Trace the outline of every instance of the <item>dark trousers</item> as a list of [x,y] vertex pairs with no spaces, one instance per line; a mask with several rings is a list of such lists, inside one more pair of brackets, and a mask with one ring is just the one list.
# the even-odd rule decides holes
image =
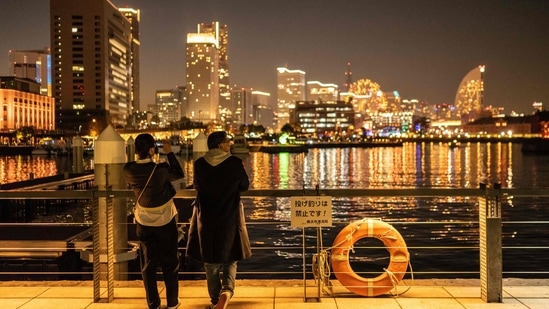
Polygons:
[[159,227],[145,226],[137,223],[137,236],[140,241],[140,254],[141,270],[146,293],[147,301],[149,308],[159,308],[160,304],[160,298],[157,285],[156,274],[157,267],[160,263],[166,288],[166,295],[168,306],[175,306],[178,302],[178,278],[179,264],[178,239],[178,234],[176,222],[174,217],[168,224]]

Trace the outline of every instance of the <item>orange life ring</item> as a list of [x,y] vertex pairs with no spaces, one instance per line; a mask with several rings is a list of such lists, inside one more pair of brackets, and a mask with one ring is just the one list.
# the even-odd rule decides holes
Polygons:
[[[409,261],[409,253],[407,249],[406,244],[400,233],[390,225],[380,220],[367,219],[363,219],[351,223],[342,229],[335,239],[331,251],[331,265],[334,273],[339,282],[351,291],[357,294],[365,296],[375,296],[383,294],[393,289],[402,279],[406,272]],[[357,275],[352,269],[349,262],[349,251],[352,249],[355,242],[366,237],[373,237],[382,241],[390,254],[390,262],[384,273],[374,278],[365,278]]]

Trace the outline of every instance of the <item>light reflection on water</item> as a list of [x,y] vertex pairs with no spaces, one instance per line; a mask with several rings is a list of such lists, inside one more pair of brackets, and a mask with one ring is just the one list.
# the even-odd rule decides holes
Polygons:
[[[415,144],[407,143],[402,147],[380,148],[356,148],[310,149],[308,153],[290,153],[270,154],[255,152],[242,156],[253,189],[312,189],[317,185],[322,189],[373,188],[478,188],[481,183],[501,183],[503,188],[549,187],[549,156],[525,156],[520,151],[520,144],[466,144],[450,150],[446,144],[430,143]],[[322,235],[324,246],[329,246],[341,228],[348,222],[364,218],[379,218],[393,224],[401,233],[409,246],[425,248],[435,246],[473,246],[468,250],[442,250],[416,249],[410,252],[415,271],[426,272],[449,267],[458,271],[478,271],[478,225],[478,205],[476,197],[443,196],[431,198],[397,197],[348,197],[333,199],[334,228],[323,228]],[[239,268],[253,270],[269,265],[269,271],[297,269],[301,266],[301,249],[302,229],[289,226],[287,222],[291,219],[289,198],[255,198],[244,200],[251,241],[257,247],[287,246],[295,249],[277,249],[275,253],[288,263],[272,263],[272,250],[265,253],[258,249],[254,254],[253,263],[243,263]],[[70,161],[56,158],[10,158],[1,158],[0,168],[3,180],[8,175],[26,175],[31,169],[37,179],[40,171],[44,174],[70,170]],[[542,198],[519,198],[510,196],[503,199],[502,220],[549,220],[549,208]],[[503,226],[504,246],[549,245],[547,225],[533,226],[516,224]],[[77,208],[68,217],[64,215],[54,221],[88,222],[89,212]],[[547,269],[549,254],[540,255],[538,251],[531,254],[537,257],[525,266],[534,270]],[[185,187],[192,182],[192,158],[188,160],[182,156],[181,160],[186,174]],[[504,256],[504,271],[514,269],[516,251]],[[382,258],[374,256],[355,256],[356,260],[377,260],[386,262],[386,250]],[[264,225],[252,223],[273,221],[281,224]],[[317,237],[307,237],[313,246]]]
[[470,144],[451,150],[444,144],[427,143],[417,144],[406,143],[403,147],[383,148],[352,148],[310,149],[308,153],[294,154],[283,153],[279,154],[252,153],[244,158],[251,180],[252,187],[257,189],[268,188],[293,189],[305,186],[311,188],[318,184],[322,188],[391,188],[408,187],[477,188],[481,182],[491,183],[499,182],[505,187],[515,187],[513,169],[513,153],[520,152],[520,145],[504,144]]
[[[504,187],[517,187],[548,186],[548,180],[521,173],[513,173],[513,168],[521,169],[524,165],[533,166],[548,160],[538,157],[521,157],[519,145],[505,144],[472,144],[451,150],[444,144],[424,143],[422,144],[406,144],[402,147],[386,148],[352,148],[312,149],[306,154],[292,154],[284,153],[276,155],[260,153],[253,153],[243,158],[251,181],[251,187],[255,189],[312,189],[318,186],[323,189],[352,188],[414,188],[418,187],[439,188],[478,188],[481,183],[492,184],[498,182]],[[441,219],[448,218],[455,220],[470,220],[475,211],[463,211],[476,207],[476,198],[448,196],[431,199],[396,197],[345,198],[334,200],[333,219],[347,221],[363,218],[366,214],[390,221],[424,221],[426,217],[422,209],[428,209],[430,214],[436,213]],[[287,198],[279,198],[274,202],[270,199],[255,198],[249,218],[256,220],[289,220],[289,202]],[[513,153],[518,152],[518,156],[513,157]]]
[[[498,182],[505,188],[549,187],[549,156],[522,156],[520,145],[506,144],[468,144],[450,150],[446,144],[425,143],[420,144],[406,144],[400,148],[375,148],[311,149],[305,154],[285,154],[271,155],[260,153],[251,153],[248,157],[244,157],[253,188],[260,189],[276,188],[283,189],[314,189],[317,184],[321,189],[358,188],[478,188],[482,182],[491,185]],[[404,237],[409,246],[423,247],[444,246],[468,246],[472,249],[452,250],[441,250],[419,249],[411,252],[414,269],[421,272],[437,271],[449,267],[452,271],[478,272],[478,203],[476,197],[441,196],[432,198],[410,197],[366,197],[333,199],[333,219],[340,224],[330,229],[323,229],[324,246],[329,247],[338,232],[347,222],[365,218],[378,218],[394,224]],[[249,221],[290,221],[290,207],[288,198],[256,198],[245,201]],[[511,197],[505,197],[502,206],[502,220],[549,220],[549,208],[546,203],[526,198]],[[543,235],[549,234],[549,227],[544,224],[536,234],[521,225],[508,225],[503,228],[504,246],[521,246],[534,241],[538,245],[549,244]],[[264,227],[259,229],[252,226],[250,235],[256,236],[257,245],[300,244],[302,230],[298,228],[277,228],[276,236],[270,235],[267,241],[262,236],[266,234]],[[294,250],[278,250],[276,254],[287,259],[293,259],[292,269],[300,266],[300,246]],[[517,253],[510,251],[504,260],[504,271],[512,271],[517,264],[513,257]],[[549,258],[541,257],[543,263],[531,263],[518,269],[545,270]],[[386,267],[386,258],[367,257],[368,259],[385,261],[378,268]],[[533,253],[536,257],[540,255],[539,250]],[[355,257],[357,261],[365,257]]]
[[[61,174],[65,172],[72,172],[72,158],[69,156],[48,156],[44,155],[32,156],[17,155],[15,156],[0,156],[0,184],[10,183],[24,181],[34,178],[41,178]],[[84,158],[84,169],[93,169],[93,158]]]

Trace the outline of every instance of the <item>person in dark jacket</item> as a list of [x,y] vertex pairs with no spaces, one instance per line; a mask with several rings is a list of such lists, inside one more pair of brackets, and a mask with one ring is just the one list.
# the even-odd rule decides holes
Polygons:
[[245,222],[243,206],[240,197],[241,192],[248,190],[249,186],[249,180],[241,159],[230,154],[230,143],[226,132],[212,132],[208,137],[207,142],[209,150],[205,155],[194,162],[194,176],[193,185],[197,192],[197,196],[189,230],[187,253],[190,257],[203,261],[206,273],[207,285],[213,309],[226,308],[227,304],[234,293],[237,263],[238,260],[249,258],[252,254]]
[[154,163],[153,158],[157,152],[154,138],[149,134],[144,133],[137,136],[135,140],[135,150],[138,157],[136,161],[128,162],[124,165],[124,171],[127,182],[134,191],[136,198],[136,206],[134,210],[134,214],[137,225],[136,231],[140,244],[140,254],[141,270],[149,309],[160,308],[160,298],[157,286],[156,273],[157,264],[161,265],[165,286],[168,309],[174,309],[179,307],[178,288],[179,255],[178,248],[178,231],[176,221],[177,209],[173,201],[176,191],[171,182],[185,177],[183,170],[168,142],[163,145],[164,150],[167,155],[167,162]]

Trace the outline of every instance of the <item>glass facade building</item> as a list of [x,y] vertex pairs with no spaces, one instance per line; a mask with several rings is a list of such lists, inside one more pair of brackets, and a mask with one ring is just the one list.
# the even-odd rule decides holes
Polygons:
[[279,129],[286,124],[291,122],[290,113],[294,108],[297,101],[306,101],[306,87],[305,72],[300,70],[291,70],[285,67],[281,67],[277,69],[277,116],[278,122],[277,129]]
[[132,51],[132,46],[138,38],[132,35],[132,23],[108,0],[67,1],[62,0],[50,0],[50,11],[53,95],[56,101],[57,127],[66,131],[77,131],[82,122],[86,122],[85,115],[102,114],[106,117],[101,124],[111,124],[116,127],[125,127],[128,123],[132,102],[139,94],[131,92],[139,90],[131,85],[136,79],[132,74],[133,68],[139,67],[139,58]]
[[483,107],[484,85],[484,78],[485,66],[481,65],[469,71],[462,80],[458,87],[455,99],[455,106],[461,117],[462,125],[473,121],[476,119],[480,118]]
[[27,78],[36,81],[40,86],[40,94],[50,96],[52,95],[51,63],[50,48],[44,48],[44,50],[9,50],[9,75],[22,78]]

